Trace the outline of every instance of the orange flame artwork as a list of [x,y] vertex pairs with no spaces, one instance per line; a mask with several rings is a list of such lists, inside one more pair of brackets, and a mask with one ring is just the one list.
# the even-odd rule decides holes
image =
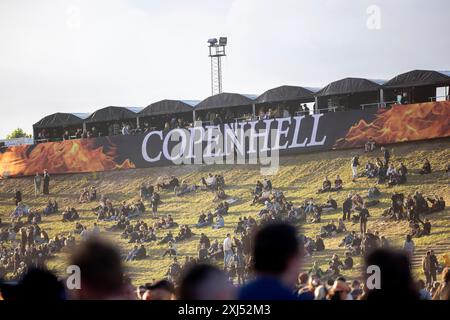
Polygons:
[[0,153],[0,173],[2,177],[9,177],[33,175],[46,169],[51,173],[64,173],[87,172],[104,171],[118,169],[127,169],[136,167],[131,161],[127,160],[120,164],[116,163],[114,160],[117,150],[115,146],[108,141],[108,152],[104,152],[104,146],[95,146],[95,139],[79,139],[59,142],[47,143],[42,143],[35,146],[25,145],[17,146],[8,148],[4,153]]
[[450,136],[450,101],[444,101],[442,102],[434,102],[405,105],[395,105],[390,109],[380,109],[374,120],[369,123],[363,120],[350,128],[345,137],[337,140],[334,148],[345,148],[362,147],[371,136],[377,144],[385,144],[436,138]]

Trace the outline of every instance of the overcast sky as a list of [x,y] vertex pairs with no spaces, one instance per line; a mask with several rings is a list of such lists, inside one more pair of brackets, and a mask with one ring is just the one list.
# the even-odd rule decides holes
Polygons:
[[0,100],[1,116],[0,139],[16,127],[32,132],[32,125],[44,116],[56,112],[90,112],[109,105],[124,106],[145,106],[161,99],[202,99],[210,95],[210,80],[207,39],[212,37],[227,36],[229,44],[224,62],[223,91],[259,94],[270,88],[284,84],[321,87],[331,81],[348,76],[387,79],[399,73],[414,69],[450,70],[450,35],[450,0],[234,0],[41,0],[0,0]]

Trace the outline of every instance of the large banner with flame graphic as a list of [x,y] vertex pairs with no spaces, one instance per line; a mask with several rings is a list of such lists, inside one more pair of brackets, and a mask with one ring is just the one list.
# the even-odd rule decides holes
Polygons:
[[[382,145],[403,142],[438,138],[450,136],[450,101],[404,105],[395,105],[389,109],[360,110],[260,121],[252,126],[249,122],[234,124],[231,129],[242,128],[257,130],[276,130],[280,155],[314,151],[362,147],[371,136],[377,144]],[[174,161],[169,155],[174,144],[171,138],[174,130],[166,132],[155,132],[143,135],[104,137],[8,147],[0,151],[0,178],[30,176],[45,169],[54,174],[92,172],[149,167],[154,166],[173,165]],[[209,142],[208,139],[211,135],[203,129],[204,140],[202,144],[203,150]],[[248,145],[244,149],[248,154]]]

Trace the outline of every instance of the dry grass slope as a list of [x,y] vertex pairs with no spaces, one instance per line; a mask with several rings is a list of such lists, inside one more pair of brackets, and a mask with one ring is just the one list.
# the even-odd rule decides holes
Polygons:
[[[161,175],[175,175],[192,183],[199,183],[201,177],[210,172],[223,174],[227,185],[226,193],[240,200],[230,207],[230,215],[225,217],[226,227],[220,230],[202,229],[192,228],[196,236],[191,240],[177,244],[181,256],[197,254],[197,245],[200,232],[205,232],[212,239],[223,239],[226,233],[233,231],[240,216],[256,215],[260,206],[250,206],[252,197],[250,191],[257,179],[262,179],[258,166],[230,166],[222,165],[210,166],[196,165],[97,173],[54,176],[51,187],[52,197],[59,202],[60,208],[71,206],[78,208],[81,215],[81,223],[91,228],[96,219],[91,210],[95,203],[78,205],[77,201],[80,190],[85,186],[95,185],[100,193],[112,198],[115,203],[137,199],[139,187],[143,182],[153,182]],[[419,190],[426,195],[441,194],[450,205],[450,193],[449,178],[444,177],[444,168],[450,160],[450,139],[394,145],[389,147],[394,163],[404,162],[411,172],[420,167],[424,158],[430,158],[434,172],[426,177],[411,173],[407,184],[389,189],[382,187],[381,205],[370,210],[372,216],[368,224],[369,229],[378,231],[392,241],[394,245],[400,246],[409,227],[406,222],[383,221],[380,217],[382,212],[390,203],[390,196],[395,190],[406,194]],[[289,200],[296,204],[308,197],[313,197],[321,202],[326,201],[327,195],[317,195],[316,191],[319,187],[324,176],[334,178],[337,173],[344,179],[345,190],[334,195],[340,206],[348,191],[360,192],[365,195],[373,181],[362,177],[355,183],[350,182],[350,157],[360,150],[326,152],[286,157],[282,158],[278,173],[271,177],[275,188],[283,191]],[[179,224],[195,224],[200,210],[214,209],[213,194],[201,191],[180,197],[174,196],[173,192],[164,191],[162,195],[163,204],[158,211],[162,215],[171,214]],[[450,252],[450,212],[448,208],[443,212],[431,215],[432,235],[414,240],[419,252],[414,258],[414,272],[420,273],[420,255],[429,247],[435,247],[438,253]],[[165,247],[152,243],[146,245],[149,257],[144,260],[127,263],[128,270],[136,285],[164,275],[172,259],[161,257]],[[22,178],[0,181],[0,215],[3,221],[9,221],[9,214],[13,208],[12,197],[16,187],[24,192],[24,202],[34,208],[42,209],[47,201],[46,197],[33,197],[32,178]],[[313,260],[317,260],[324,268],[333,253],[343,256],[344,250],[338,247],[341,236],[325,239],[327,250],[305,261],[304,269],[309,268]],[[52,236],[58,233],[70,233],[73,229],[75,223],[62,223],[59,216],[43,217],[42,227]],[[302,231],[311,236],[316,235],[322,225],[331,220],[337,220],[341,215],[341,210],[324,214],[323,224],[307,224]],[[50,266],[61,273],[65,269],[67,253],[63,252],[49,262]],[[116,233],[107,233],[119,246],[124,254],[133,246]],[[357,258],[355,270],[343,273],[350,278],[359,276],[361,261]],[[380,154],[375,152],[361,157],[362,163]],[[154,223],[148,212],[141,218],[150,224]],[[111,225],[111,222],[99,222],[101,229]],[[348,225],[349,230],[358,230],[356,225]]]

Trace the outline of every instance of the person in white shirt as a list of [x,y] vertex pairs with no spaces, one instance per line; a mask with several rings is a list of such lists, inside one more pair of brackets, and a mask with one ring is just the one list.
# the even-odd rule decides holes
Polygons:
[[414,243],[412,239],[411,235],[407,235],[404,243],[403,248],[410,257],[413,255],[415,247]]
[[353,183],[356,179],[358,175],[358,174],[359,157],[358,156],[354,156],[351,161],[352,177],[352,178]]
[[89,232],[85,226],[84,229],[81,231],[80,236],[83,241],[86,241],[89,237]]
[[98,223],[94,223],[94,225],[92,231],[92,235],[98,235],[100,234],[100,230],[97,224]]
[[388,177],[389,176],[393,174],[397,175],[397,171],[394,166],[393,164],[390,164],[388,168],[386,173]]
[[229,260],[233,255],[232,245],[232,241],[230,237],[230,234],[227,234],[225,239],[223,243],[224,259],[224,266],[227,266]]

